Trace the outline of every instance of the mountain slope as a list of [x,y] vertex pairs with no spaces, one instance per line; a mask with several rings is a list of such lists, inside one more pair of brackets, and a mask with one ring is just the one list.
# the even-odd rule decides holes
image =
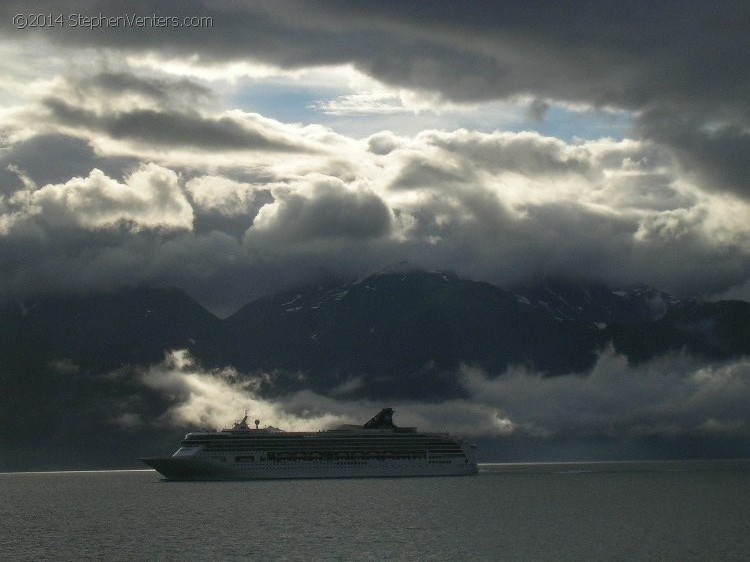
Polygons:
[[43,298],[30,303],[9,304],[0,308],[0,323],[4,342],[0,357],[26,361],[48,361],[65,358],[86,364],[95,369],[104,369],[124,363],[145,363],[159,360],[166,349],[188,346],[199,340],[213,337],[213,333],[220,328],[220,321],[181,291],[174,289],[131,289],[116,292]]
[[723,359],[750,354],[750,303],[743,301],[723,301],[719,302],[684,302],[674,307],[662,318],[653,322],[636,325],[611,326],[607,331],[607,335],[612,341],[617,351],[627,356],[630,361],[635,363],[650,359],[670,351],[683,351],[714,359]]
[[598,350],[606,344],[608,335],[600,329],[615,318],[652,319],[647,300],[653,297],[644,290],[623,296],[599,290],[587,293],[590,308],[582,314],[561,313],[535,294],[535,290],[509,292],[486,283],[464,280],[442,272],[405,271],[377,274],[354,283],[305,288],[249,303],[224,322],[232,342],[229,357],[240,370],[270,369],[274,368],[311,373],[309,383],[317,390],[329,390],[353,376],[365,375],[360,390],[368,395],[426,397],[450,396],[460,392],[455,372],[462,363],[481,367],[497,375],[512,365],[522,365],[550,375],[583,371],[592,365]]
[[43,444],[50,454],[64,459],[75,450],[90,449],[92,457],[101,458],[112,445],[113,418],[117,415],[117,405],[129,401],[136,405],[145,419],[155,419],[166,409],[169,399],[143,386],[138,370],[129,367],[154,363],[163,360],[165,350],[187,347],[214,337],[221,323],[181,291],[173,289],[128,289],[112,293],[50,297],[31,302],[7,304],[0,308],[0,428],[0,446],[23,447],[27,444]]

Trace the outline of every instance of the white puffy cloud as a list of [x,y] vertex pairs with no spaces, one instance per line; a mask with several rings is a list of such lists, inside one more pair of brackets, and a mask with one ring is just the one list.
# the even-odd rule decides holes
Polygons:
[[86,178],[72,178],[63,184],[47,185],[38,189],[24,189],[13,194],[8,201],[13,220],[36,220],[52,228],[58,227],[75,226],[90,230],[113,228],[123,224],[133,230],[161,228],[168,229],[191,229],[194,211],[181,190],[177,173],[154,164],[147,164],[134,172],[121,183],[105,175],[102,171],[95,169]]
[[271,190],[275,201],[261,208],[247,237],[252,241],[257,235],[265,239],[271,237],[293,243],[321,240],[352,240],[356,241],[382,237],[389,233],[391,217],[390,212],[384,201],[366,187],[358,185],[347,185],[336,177],[314,176],[297,183],[277,186]]
[[249,216],[258,202],[258,198],[268,192],[267,188],[237,181],[221,176],[200,176],[186,182],[186,189],[195,205],[197,212],[206,212],[218,214],[226,217]]

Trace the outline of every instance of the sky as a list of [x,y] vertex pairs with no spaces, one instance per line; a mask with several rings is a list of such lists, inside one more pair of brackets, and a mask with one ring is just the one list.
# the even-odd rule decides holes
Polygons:
[[[135,1],[123,6],[96,0],[60,3],[10,0],[0,6],[0,301],[9,302],[47,294],[102,290],[134,285],[179,286],[220,317],[227,315],[249,300],[329,277],[358,278],[404,260],[424,269],[452,270],[460,276],[507,286],[530,279],[561,276],[621,286],[644,283],[684,298],[750,298],[750,5],[746,2],[439,2]],[[469,376],[481,396],[500,392]]]
[[359,277],[405,259],[423,268],[453,270],[461,276],[506,285],[541,276],[584,276],[616,286],[643,282],[685,297],[750,297],[750,133],[748,7],[744,2],[577,3],[329,2],[135,2],[123,8],[92,0],[72,3],[62,11],[55,2],[3,2],[0,66],[0,297],[7,301],[51,292],[95,290],[135,284],[180,286],[218,314],[225,315],[251,299],[328,276]]

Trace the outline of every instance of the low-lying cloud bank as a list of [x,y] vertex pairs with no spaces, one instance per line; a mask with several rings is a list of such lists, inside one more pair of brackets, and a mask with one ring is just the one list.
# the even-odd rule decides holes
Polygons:
[[692,437],[705,438],[750,437],[750,414],[746,406],[750,399],[750,358],[717,363],[702,362],[682,354],[665,356],[637,366],[629,366],[625,358],[610,349],[603,352],[589,373],[548,378],[520,369],[514,369],[494,378],[476,367],[464,366],[459,374],[468,396],[439,403],[401,402],[385,404],[364,399],[350,400],[328,397],[304,389],[275,399],[263,398],[257,391],[264,374],[243,377],[233,369],[204,370],[183,350],[169,352],[161,363],[148,367],[142,374],[143,384],[162,393],[174,404],[156,422],[173,426],[226,427],[247,412],[251,419],[260,419],[262,427],[269,425],[288,430],[316,430],[346,423],[363,423],[383,406],[393,406],[397,412],[396,424],[434,431],[448,431],[473,437],[526,437],[548,440],[574,438],[608,438],[621,439],[660,437],[669,438]]
[[[32,298],[42,293],[109,289],[127,284],[177,285],[220,314],[226,314],[253,299],[293,286],[317,282],[324,276],[360,277],[404,259],[426,269],[450,269],[462,276],[506,286],[523,279],[547,275],[573,277],[582,275],[617,286],[642,282],[686,297],[718,295],[734,288],[739,297],[750,273],[750,232],[747,227],[748,204],[732,197],[707,194],[688,182],[658,148],[643,142],[606,140],[569,143],[535,133],[481,133],[459,130],[452,132],[428,131],[408,139],[384,133],[376,141],[389,140],[389,149],[371,153],[366,144],[329,133],[329,155],[318,155],[314,162],[259,153],[247,157],[253,173],[166,161],[143,163],[115,173],[116,162],[91,155],[93,168],[83,167],[81,175],[40,186],[35,178],[35,161],[23,162],[15,148],[1,157],[0,230],[0,300]],[[53,145],[67,144],[66,137],[56,136]]]

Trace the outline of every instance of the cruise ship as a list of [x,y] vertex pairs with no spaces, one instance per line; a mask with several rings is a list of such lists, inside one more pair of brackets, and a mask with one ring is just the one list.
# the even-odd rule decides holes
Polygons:
[[475,445],[446,433],[423,433],[412,427],[397,427],[393,422],[393,409],[385,408],[363,425],[345,425],[335,429],[313,432],[287,432],[271,427],[259,429],[260,421],[255,419],[255,428],[248,427],[247,414],[230,429],[191,432],[186,435],[179,448],[171,457],[140,459],[169,480],[225,480],[303,478],[427,476],[469,475],[477,473]]

